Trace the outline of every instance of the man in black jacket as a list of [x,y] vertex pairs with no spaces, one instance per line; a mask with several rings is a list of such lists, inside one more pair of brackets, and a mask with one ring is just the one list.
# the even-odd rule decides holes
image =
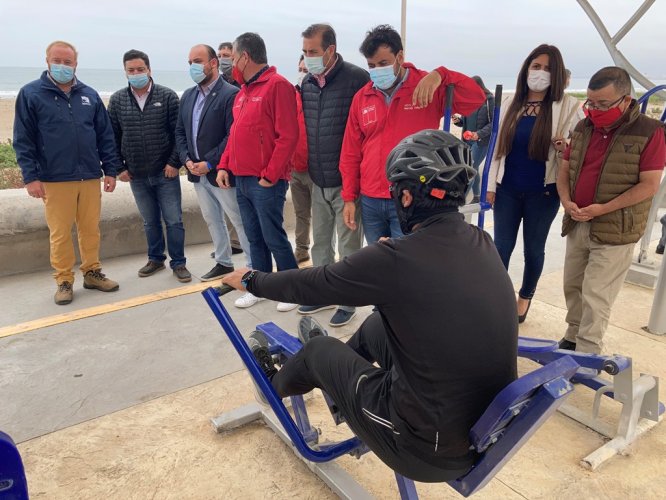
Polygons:
[[469,431],[498,392],[516,378],[517,340],[517,314],[512,284],[488,233],[465,222],[457,207],[463,205],[467,188],[474,175],[469,148],[452,135],[438,130],[426,130],[405,138],[392,152],[387,161],[387,176],[393,184],[392,195],[405,237],[385,240],[363,248],[342,261],[327,266],[273,273],[240,270],[224,278],[222,282],[264,298],[304,303],[346,303],[358,306],[376,304],[378,310],[370,315],[347,344],[329,336],[310,318],[302,318],[298,334],[305,346],[277,371],[260,332],[251,333],[248,345],[280,397],[303,394],[317,387],[329,394],[352,430],[388,466],[405,477],[424,482],[450,481],[468,472],[476,457],[469,450]]
[[216,265],[207,273],[200,277],[202,281],[214,280],[233,270],[232,253],[230,239],[224,218],[225,213],[236,229],[241,246],[246,255],[248,267],[251,267],[250,247],[243,225],[237,200],[235,187],[228,189],[221,189],[216,182],[216,168],[225,149],[233,119],[232,109],[238,89],[220,77],[217,56],[213,48],[207,45],[195,45],[189,52],[190,76],[197,85],[185,91],[182,97],[176,129],[176,143],[180,159],[188,170],[188,180],[193,183],[204,219],[207,224],[214,245]]
[[166,248],[171,259],[170,263],[173,273],[180,282],[191,282],[191,275],[187,269],[184,251],[185,233],[182,221],[181,196],[179,169],[181,165],[175,145],[175,130],[178,113],[178,97],[173,90],[157,84],[152,80],[149,57],[144,52],[132,49],[124,54],[123,62],[129,86],[115,92],[110,98],[108,110],[123,165],[119,175],[120,181],[129,182],[140,213],[143,219],[148,248],[148,263],[138,271],[139,277],[148,277],[165,268],[165,242],[162,219],[166,227]]
[[[302,82],[301,91],[308,146],[308,171],[313,183],[312,204],[313,245],[310,249],[314,266],[322,266],[335,263],[335,235],[337,229],[337,243],[340,259],[350,255],[362,246],[363,232],[361,226],[360,209],[356,210],[357,231],[352,231],[344,224],[343,217],[344,202],[341,197],[342,181],[338,165],[350,104],[356,92],[368,82],[369,77],[366,71],[343,60],[342,56],[336,52],[336,34],[332,27],[326,24],[313,24],[302,33],[305,63],[309,73]],[[355,307],[343,304],[339,307],[328,324],[335,327],[347,324],[355,314]],[[300,306],[298,313],[309,314],[337,306],[327,305]]]

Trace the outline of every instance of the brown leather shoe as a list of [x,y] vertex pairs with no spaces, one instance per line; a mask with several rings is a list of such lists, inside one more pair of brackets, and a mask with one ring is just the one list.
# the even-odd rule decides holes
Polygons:
[[146,265],[139,269],[138,274],[139,277],[147,277],[152,275],[161,270],[165,269],[165,266],[163,262],[158,262],[149,260]]
[[87,289],[95,289],[106,292],[111,292],[119,290],[119,283],[109,279],[99,270],[90,270],[85,273],[83,287]]
[[72,283],[66,281],[59,284],[56,292],[54,296],[54,300],[57,305],[65,305],[70,304],[73,300],[73,292]]
[[173,269],[173,273],[176,277],[179,282],[184,283],[190,282],[192,278],[191,279],[191,274],[183,264],[182,266],[178,266]]
[[296,249],[294,252],[294,256],[296,260],[299,264],[307,261],[310,260],[310,256],[308,251],[306,250],[300,249]]

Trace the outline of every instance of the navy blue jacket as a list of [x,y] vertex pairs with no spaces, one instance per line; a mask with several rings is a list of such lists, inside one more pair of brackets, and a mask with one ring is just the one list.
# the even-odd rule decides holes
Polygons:
[[120,164],[110,119],[99,95],[93,89],[78,81],[72,87],[69,97],[57,87],[44,70],[40,79],[29,83],[20,90],[16,103],[13,146],[26,184],[35,181],[56,182],[98,179],[103,175],[115,177]]
[[[198,94],[198,85],[185,91],[181,98],[178,119],[176,127],[176,146],[180,160],[184,164],[189,160],[195,162],[206,161],[213,167],[206,177],[213,186],[217,186],[216,179],[217,173],[216,168],[225,149],[233,119],[232,113],[234,101],[239,89],[219,77],[206,99],[201,113],[197,137],[197,150],[200,158],[195,158],[192,133],[192,121],[194,105]],[[199,182],[200,177],[190,174],[188,170],[188,180],[192,182]]]

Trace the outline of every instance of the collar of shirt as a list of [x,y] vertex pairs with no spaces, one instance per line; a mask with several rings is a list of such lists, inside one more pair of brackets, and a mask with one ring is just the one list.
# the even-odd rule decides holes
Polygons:
[[380,89],[373,84],[373,87],[380,92],[385,96],[385,100],[387,105],[391,102],[393,96],[395,96],[400,88],[407,79],[409,74],[409,69],[406,69],[405,73],[403,77],[394,90],[390,95],[386,92],[384,90]]
[[[51,82],[55,85],[61,90],[58,83],[51,77],[50,72],[47,71],[47,75]],[[68,95],[66,96],[69,96],[71,92],[71,88],[77,85],[78,81],[75,76],[74,78],[69,92],[64,92]]]
[[333,69],[336,65],[338,61],[338,56],[336,53],[336,58],[333,65],[329,68],[323,73],[319,75],[313,75],[318,84],[319,87],[322,88],[326,85],[326,77]]
[[216,84],[219,77],[219,73],[217,73],[214,78],[209,84],[204,87],[200,85],[198,85],[198,89],[200,94],[204,94],[203,95],[204,98],[208,96],[208,95],[212,90],[212,89],[215,85]]
[[267,64],[254,75],[250,80],[246,82],[246,86],[251,84],[258,80],[258,79],[270,66]]
[[137,94],[137,93],[134,88],[130,84],[131,91],[134,96],[137,100],[145,100],[150,93],[150,92],[152,88],[152,80],[150,80],[149,83],[148,87],[145,93],[142,95]]

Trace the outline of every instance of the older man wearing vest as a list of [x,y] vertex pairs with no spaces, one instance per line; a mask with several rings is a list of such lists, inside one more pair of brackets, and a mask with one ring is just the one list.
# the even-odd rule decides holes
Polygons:
[[641,114],[637,102],[630,97],[631,83],[628,72],[618,67],[605,67],[592,76],[587,89],[588,98],[584,105],[587,117],[576,126],[569,148],[565,151],[558,176],[557,187],[565,212],[562,235],[567,237],[564,273],[564,291],[567,307],[568,328],[559,348],[598,354],[602,352],[604,334],[607,327],[611,309],[631,262],[634,247],[646,228],[651,201],[658,189],[666,157],[665,129],[662,123]]

